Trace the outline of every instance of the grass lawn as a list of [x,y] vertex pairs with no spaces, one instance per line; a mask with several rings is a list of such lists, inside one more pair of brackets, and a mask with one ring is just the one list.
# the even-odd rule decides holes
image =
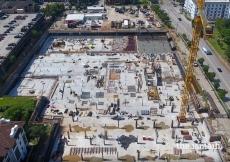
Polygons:
[[37,100],[36,99],[35,97],[12,97],[7,96],[0,98],[0,111],[1,113],[5,112],[4,113],[3,117],[7,119],[9,119],[13,121],[27,121],[29,120],[32,113],[36,105]]
[[218,53],[223,57],[225,56],[224,52],[225,54],[225,49],[227,48],[227,44],[225,44],[222,40],[221,42],[223,43],[223,47],[222,48],[218,45],[217,40],[220,39],[221,40],[219,33],[217,29],[214,29],[214,37],[213,38],[209,38],[208,40],[209,42]]
[[8,106],[19,105],[23,105],[27,104],[26,105],[31,107],[35,107],[36,102],[36,98],[34,97],[13,97],[5,96],[1,98],[0,99],[0,107],[3,106]]

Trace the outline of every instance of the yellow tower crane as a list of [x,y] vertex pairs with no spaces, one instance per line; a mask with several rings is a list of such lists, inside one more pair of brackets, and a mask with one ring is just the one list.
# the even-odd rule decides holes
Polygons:
[[199,42],[202,34],[204,38],[207,37],[212,37],[213,35],[213,27],[209,25],[206,15],[205,7],[205,3],[204,0],[196,0],[198,8],[198,16],[194,19],[193,30],[192,40],[190,50],[190,54],[188,60],[188,65],[186,70],[186,74],[184,86],[182,92],[182,99],[179,116],[179,121],[182,123],[186,122],[186,113],[188,108],[189,96],[191,93],[192,87],[192,83],[194,71],[194,63],[196,62],[198,49],[199,49]]

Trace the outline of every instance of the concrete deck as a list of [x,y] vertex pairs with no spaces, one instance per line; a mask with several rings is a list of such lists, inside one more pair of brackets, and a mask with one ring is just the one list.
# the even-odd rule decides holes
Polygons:
[[[10,95],[27,95],[29,90],[35,90],[35,94],[28,94],[38,96],[42,94],[50,98],[49,108],[44,108],[44,118],[49,118],[57,116],[63,116],[64,135],[67,139],[67,143],[65,147],[63,156],[64,160],[70,158],[81,159],[81,152],[76,155],[69,155],[71,148],[84,148],[82,156],[86,161],[86,157],[93,157],[102,158],[102,153],[91,152],[89,148],[103,147],[110,148],[115,153],[104,151],[103,158],[118,162],[125,155],[133,156],[137,161],[137,150],[140,150],[140,158],[146,158],[150,160],[157,156],[165,158],[166,154],[172,154],[171,159],[177,160],[180,155],[174,155],[173,148],[182,149],[182,156],[195,160],[200,160],[200,154],[212,157],[215,161],[219,161],[219,156],[216,149],[211,149],[201,152],[199,148],[193,149],[194,141],[201,138],[203,144],[209,144],[209,134],[205,123],[195,123],[192,127],[190,122],[186,123],[181,123],[182,128],[176,128],[178,123],[177,118],[180,108],[183,83],[179,70],[172,56],[171,52],[154,54],[125,53],[117,52],[116,55],[109,55],[105,53],[101,53],[93,55],[88,55],[85,53],[73,53],[64,54],[58,51],[59,48],[50,48],[52,41],[56,38],[50,38],[40,52],[41,55],[33,59],[23,75],[24,79],[10,92]],[[130,144],[127,149],[121,148],[121,145],[115,139],[122,135],[138,137],[138,142]],[[192,138],[192,140],[183,140],[182,130],[186,130]],[[106,129],[108,132],[108,140],[104,140],[97,135],[101,134],[104,135]],[[78,111],[79,115],[73,118],[69,114],[70,110],[74,112]],[[194,114],[195,118],[200,118],[191,105],[190,111]],[[110,119],[116,116],[123,118],[118,125],[118,121]],[[137,121],[137,128],[135,120],[137,116],[143,116],[142,120]],[[69,45],[67,42],[62,51],[67,51]],[[152,98],[148,98],[148,92],[153,91]],[[175,129],[175,133],[174,138],[172,138],[173,129]],[[79,45],[73,45],[73,48],[79,48]],[[146,110],[147,114],[142,114],[142,110]],[[143,137],[149,138],[152,140],[143,140]],[[170,127],[173,120],[174,128]],[[95,47],[100,46],[95,42]],[[92,144],[88,138],[92,138]],[[100,37],[93,40],[100,40]],[[58,110],[59,114],[53,110]],[[90,118],[89,113],[93,113]],[[197,134],[203,134],[198,137]],[[64,112],[68,109],[67,113]],[[158,133],[157,137],[156,129]]]

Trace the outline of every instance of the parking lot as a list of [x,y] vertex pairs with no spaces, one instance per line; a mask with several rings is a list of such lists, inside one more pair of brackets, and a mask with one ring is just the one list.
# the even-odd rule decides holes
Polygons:
[[5,48],[11,43],[16,43],[18,42],[20,38],[14,38],[17,34],[22,33],[21,30],[22,27],[28,25],[28,23],[32,21],[32,19],[36,17],[36,14],[26,14],[28,16],[23,20],[16,20],[16,22],[11,22],[13,23],[9,24],[11,21],[15,20],[15,17],[19,15],[23,16],[24,14],[10,14],[9,17],[4,20],[0,20],[0,28],[1,32],[0,34],[4,34],[4,32],[10,27],[3,27],[7,25],[9,26],[13,26],[16,28],[12,28],[13,30],[9,32],[11,33],[5,33],[8,34],[3,37],[5,37],[4,39],[0,41],[0,45],[1,51],[0,56],[3,57],[7,56],[7,54],[11,51]]

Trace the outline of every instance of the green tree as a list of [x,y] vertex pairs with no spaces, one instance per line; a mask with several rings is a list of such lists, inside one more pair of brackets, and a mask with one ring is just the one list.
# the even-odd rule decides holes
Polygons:
[[207,75],[208,79],[211,81],[215,78],[216,74],[215,72],[208,72]]
[[73,7],[76,1],[74,0],[68,0],[69,4],[70,3]]
[[225,54],[228,60],[229,63],[230,61],[230,45],[228,45],[225,51]]
[[68,7],[69,10],[73,9],[72,8],[72,4],[69,4]]
[[33,111],[34,107],[28,106],[27,107],[26,103],[23,105],[13,105],[8,109],[5,111],[4,117],[11,120],[16,121],[28,121]]
[[218,90],[218,89],[220,86],[221,85],[217,82],[215,82],[214,85],[214,89],[217,90]]
[[77,11],[80,10],[80,6],[77,4],[76,3],[75,8]]
[[11,56],[10,57],[10,61],[11,63],[15,63],[16,59],[17,58],[13,55]]
[[192,29],[194,26],[194,20],[191,21]]
[[31,139],[34,139],[35,138],[44,136],[46,134],[46,130],[44,126],[45,125],[39,124],[29,124],[26,128],[26,132],[28,133],[28,137]]
[[38,34],[37,30],[32,30],[32,32],[31,32],[33,37],[35,38],[39,35]]
[[219,97],[223,100],[225,97],[225,95],[229,92],[227,91],[222,89],[218,91],[218,93]]
[[225,28],[225,24],[224,19],[219,19],[215,20],[215,23],[216,27],[221,29]]
[[155,4],[153,5],[152,6],[152,10],[156,12],[157,13],[159,11],[160,7],[159,5]]
[[188,39],[187,38],[186,34],[184,33],[181,35],[184,40]]
[[203,69],[204,73],[207,74],[209,69],[209,66],[204,66]]
[[139,4],[136,6],[138,10],[141,8],[140,4]]
[[189,49],[191,46],[191,41],[189,41],[187,42]]
[[39,12],[40,10],[40,6],[36,3],[34,6],[34,12]]
[[59,14],[63,12],[65,9],[65,8],[64,4],[58,3],[54,3],[56,4],[49,4],[44,8],[40,10],[46,15],[44,16],[51,17],[51,15],[53,19]]
[[203,66],[204,60],[204,58],[200,58],[197,60],[200,65]]
[[147,9],[148,8],[147,4],[144,4],[143,7],[143,9]]

